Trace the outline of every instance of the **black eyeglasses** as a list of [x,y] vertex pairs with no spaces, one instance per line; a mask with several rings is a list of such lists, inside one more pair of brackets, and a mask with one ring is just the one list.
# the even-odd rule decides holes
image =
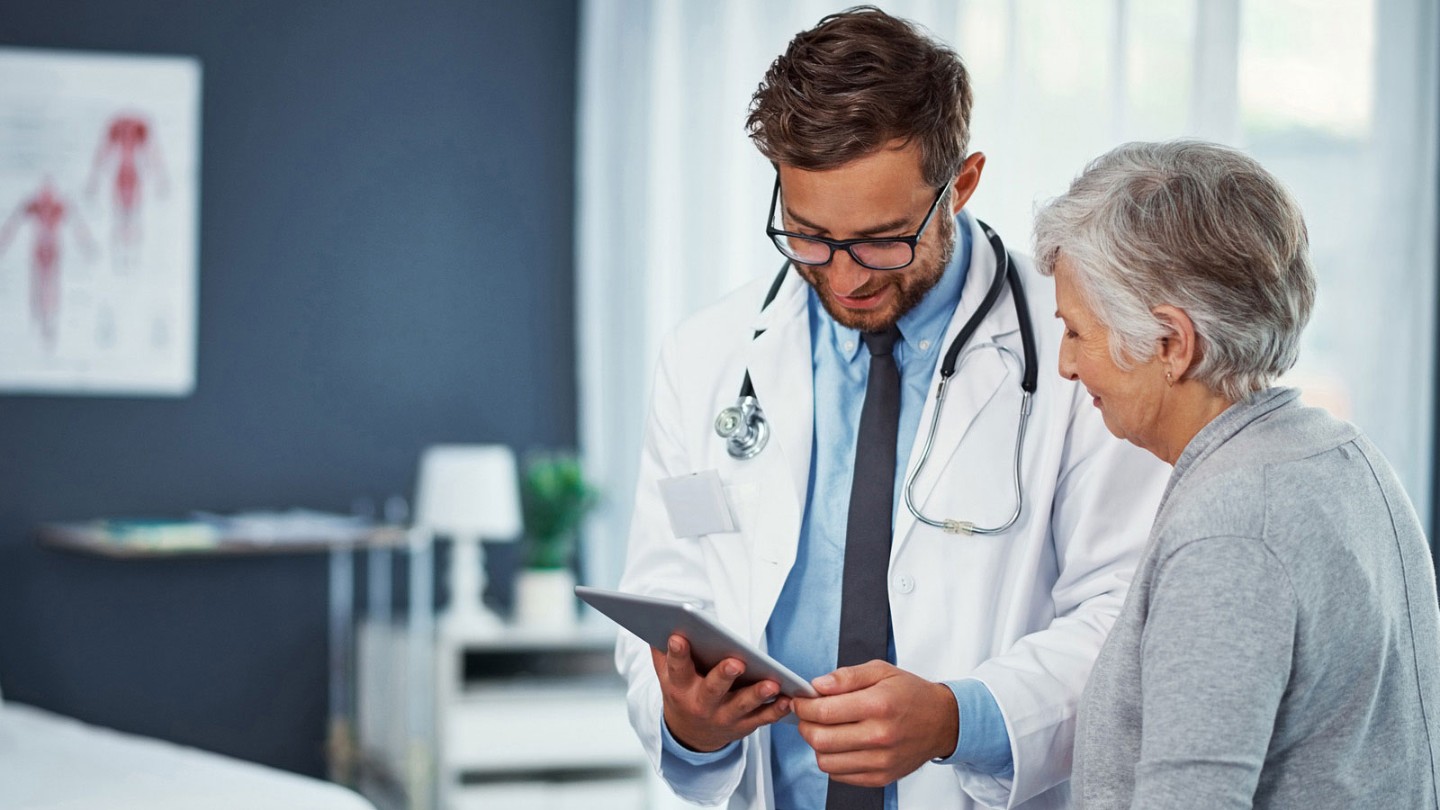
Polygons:
[[928,226],[948,186],[942,186],[919,228],[914,235],[842,240],[834,240],[780,230],[774,227],[780,184],[777,175],[767,222],[766,233],[781,253],[796,263],[812,266],[825,265],[832,261],[834,250],[844,250],[860,265],[873,270],[897,270],[908,266],[914,261],[916,245]]

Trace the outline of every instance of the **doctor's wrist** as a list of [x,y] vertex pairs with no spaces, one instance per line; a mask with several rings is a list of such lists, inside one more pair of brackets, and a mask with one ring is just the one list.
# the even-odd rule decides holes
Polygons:
[[954,755],[958,747],[959,733],[959,711],[957,699],[951,687],[942,681],[930,684],[935,695],[934,715],[939,721],[932,737],[931,760],[938,762],[948,759]]
[[[683,732],[678,733],[667,716],[662,715],[662,727],[664,735],[678,748],[683,750],[675,753],[689,753],[695,758],[709,759],[722,757],[729,749],[737,744],[737,740],[711,740],[702,742],[698,737],[692,735],[687,738]],[[712,743],[707,746],[706,742]]]

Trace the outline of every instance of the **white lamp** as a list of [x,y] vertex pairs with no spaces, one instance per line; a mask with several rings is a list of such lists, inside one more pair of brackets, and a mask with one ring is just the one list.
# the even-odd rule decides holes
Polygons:
[[517,541],[523,527],[516,460],[510,448],[499,445],[439,445],[428,448],[422,455],[417,491],[416,524],[434,534],[450,536],[454,543],[450,569],[450,606],[444,620],[458,631],[499,631],[502,621],[481,602],[485,581],[482,539],[497,541]]

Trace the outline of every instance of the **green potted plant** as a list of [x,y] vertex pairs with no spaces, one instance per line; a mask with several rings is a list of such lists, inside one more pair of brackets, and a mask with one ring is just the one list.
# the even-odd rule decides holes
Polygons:
[[585,478],[578,458],[569,453],[550,453],[528,457],[521,478],[521,496],[524,519],[524,568],[516,581],[516,621],[522,625],[556,628],[569,627],[575,620],[573,560],[578,546],[579,531],[585,515],[597,502],[598,494]]

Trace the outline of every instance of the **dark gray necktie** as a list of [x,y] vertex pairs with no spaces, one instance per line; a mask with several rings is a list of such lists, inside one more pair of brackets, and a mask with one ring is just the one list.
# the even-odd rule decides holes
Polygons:
[[[901,333],[895,326],[883,332],[861,334],[871,356],[868,380],[858,433],[847,525],[837,666],[845,667],[888,657],[890,620],[887,582],[892,533],[900,395],[900,375],[892,350]],[[827,791],[826,810],[883,810],[884,789],[852,786],[831,780]]]

